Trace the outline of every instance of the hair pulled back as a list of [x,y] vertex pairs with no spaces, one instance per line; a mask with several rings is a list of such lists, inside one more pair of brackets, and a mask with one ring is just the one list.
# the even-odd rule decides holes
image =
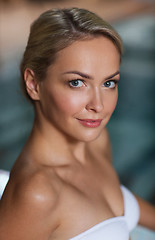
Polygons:
[[76,8],[68,8],[66,9],[55,9],[49,10],[40,15],[32,24],[30,29],[30,33],[27,44],[20,67],[22,79],[22,85],[26,95],[29,97],[26,90],[25,86],[24,77],[24,72],[26,68],[30,68],[34,72],[35,76],[38,81],[42,81],[45,79],[48,67],[55,61],[57,52],[72,44],[74,42],[78,40],[82,40],[87,39],[98,36],[104,36],[110,39],[114,43],[118,50],[121,57],[122,53],[122,42],[120,37],[116,31],[112,27],[112,26],[94,13],[84,9]]

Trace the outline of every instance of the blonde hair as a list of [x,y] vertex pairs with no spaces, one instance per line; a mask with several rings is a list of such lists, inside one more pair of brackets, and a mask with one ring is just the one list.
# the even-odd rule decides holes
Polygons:
[[99,36],[103,36],[108,38],[114,43],[121,57],[122,53],[122,42],[120,37],[118,33],[114,30],[112,26],[94,13],[89,11],[85,9],[75,8],[68,8],[66,9],[55,9],[49,10],[41,14],[38,19],[33,22],[30,29],[30,33],[28,41],[23,57],[20,68],[21,72],[23,89],[29,99],[29,97],[25,88],[24,77],[24,72],[26,68],[30,68],[34,71],[36,79],[39,81],[45,80],[47,70],[50,65],[55,62],[57,52],[72,44],[73,42]]

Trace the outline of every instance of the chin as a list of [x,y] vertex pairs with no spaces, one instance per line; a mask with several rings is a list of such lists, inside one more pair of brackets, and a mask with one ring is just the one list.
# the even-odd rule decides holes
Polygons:
[[90,142],[96,140],[100,136],[107,124],[109,120],[109,118],[105,119],[104,123],[102,123],[102,125],[96,128],[92,128],[88,129],[82,131],[80,135],[80,132],[79,130],[80,137],[79,138],[80,141],[80,139],[85,142]]
[[84,142],[91,142],[97,139],[100,135],[102,131],[102,130],[98,131],[93,131],[86,134],[83,133],[82,136],[79,137],[79,141],[80,140]]

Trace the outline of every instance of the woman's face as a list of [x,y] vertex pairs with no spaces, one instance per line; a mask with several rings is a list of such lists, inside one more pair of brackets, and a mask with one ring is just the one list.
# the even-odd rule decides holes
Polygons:
[[99,37],[89,40],[77,41],[59,52],[55,63],[50,66],[47,73],[47,78],[40,83],[39,90],[40,96],[39,107],[45,119],[60,132],[76,140],[85,141],[90,141],[94,140],[98,137],[109,120],[116,106],[118,95],[118,88],[117,84],[119,80],[120,56],[114,44],[108,39],[104,37]]

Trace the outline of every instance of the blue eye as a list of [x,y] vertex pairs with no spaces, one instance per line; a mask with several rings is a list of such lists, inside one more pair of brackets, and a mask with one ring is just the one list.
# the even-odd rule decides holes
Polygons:
[[106,81],[104,84],[104,87],[109,88],[115,88],[117,83],[117,81],[113,80],[108,80],[110,81]]
[[83,81],[78,79],[74,80],[69,81],[70,88],[71,87],[78,88],[78,87],[82,87],[83,83]]

